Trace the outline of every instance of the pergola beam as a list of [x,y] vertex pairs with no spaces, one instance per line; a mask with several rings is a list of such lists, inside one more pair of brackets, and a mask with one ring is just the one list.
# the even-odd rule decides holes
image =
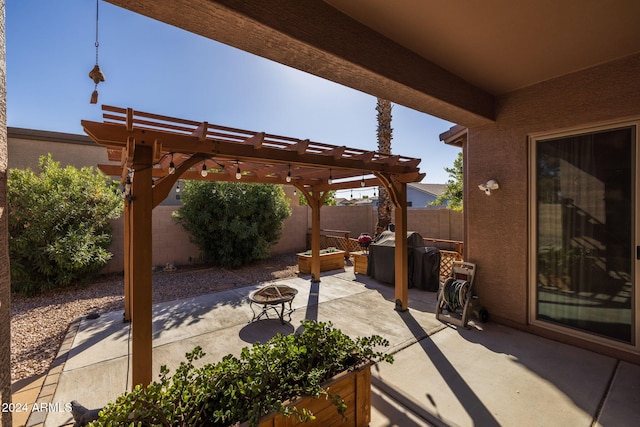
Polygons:
[[376,159],[368,161],[352,157],[342,157],[336,158],[330,155],[318,154],[307,151],[301,155],[297,151],[268,147],[263,145],[259,150],[255,150],[253,144],[237,143],[214,139],[207,139],[208,144],[200,142],[197,137],[180,134],[170,134],[164,131],[145,129],[135,129],[131,132],[116,124],[81,121],[85,130],[98,144],[116,147],[125,145],[126,138],[131,137],[135,139],[136,144],[149,145],[160,140],[166,152],[178,152],[188,154],[200,153],[223,159],[243,161],[264,162],[273,162],[289,164],[294,163],[307,166],[354,170],[354,171],[381,172],[389,174],[403,174],[415,171],[415,167],[403,164],[399,159],[394,158],[389,163]]

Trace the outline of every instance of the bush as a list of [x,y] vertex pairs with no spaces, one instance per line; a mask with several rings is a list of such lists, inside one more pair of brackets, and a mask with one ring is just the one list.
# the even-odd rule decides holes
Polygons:
[[165,365],[161,368],[160,381],[151,383],[147,388],[137,387],[131,392],[124,394],[101,411],[99,419],[90,425],[95,426],[134,425],[191,426],[229,426],[235,423],[248,421],[250,426],[257,426],[262,417],[272,412],[280,412],[287,415],[297,415],[300,420],[313,419],[313,414],[303,409],[299,413],[283,406],[283,402],[298,396],[326,396],[332,398],[339,412],[343,414],[347,407],[339,397],[322,388],[321,384],[340,372],[356,369],[367,363],[382,361],[393,362],[393,357],[376,350],[378,346],[387,347],[389,342],[377,335],[353,340],[330,324],[306,320],[302,322],[304,329],[300,335],[277,335],[265,344],[256,343],[250,348],[244,347],[239,358],[231,355],[226,356],[218,363],[205,365],[201,368],[195,368],[193,362],[204,355],[199,346],[186,356],[188,362],[183,362],[171,378]]
[[91,168],[60,167],[50,154],[40,158],[40,175],[29,169],[23,170],[13,169],[9,171],[8,190],[9,251],[11,266],[11,286],[13,291],[30,294],[83,281],[106,265],[112,254],[107,250],[112,238],[109,220],[119,216],[122,208],[122,201],[116,184],[98,170]]
[[198,246],[202,252],[205,260],[224,267],[237,268],[253,261],[268,258],[270,247],[278,241],[281,235],[284,220],[292,213],[281,185],[221,182],[187,181],[182,194],[183,207],[174,212],[174,217],[190,235],[192,242]]

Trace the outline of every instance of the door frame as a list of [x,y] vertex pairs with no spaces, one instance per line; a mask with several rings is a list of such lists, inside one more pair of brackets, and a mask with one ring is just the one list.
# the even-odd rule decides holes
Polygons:
[[[636,354],[640,354],[640,255],[640,224],[640,198],[637,193],[640,188],[640,116],[623,119],[550,131],[533,133],[528,136],[528,157],[529,161],[528,186],[528,247],[528,322],[532,325],[609,347],[626,351]],[[632,222],[633,226],[632,235],[634,239],[632,243],[632,276],[634,280],[633,289],[631,329],[632,329],[632,343],[626,343],[616,340],[547,321],[537,319],[537,259],[536,255],[538,251],[537,244],[537,143],[539,141],[585,134],[630,126],[635,127],[634,139],[632,147],[632,155],[635,159],[633,175],[634,185],[632,193]]]

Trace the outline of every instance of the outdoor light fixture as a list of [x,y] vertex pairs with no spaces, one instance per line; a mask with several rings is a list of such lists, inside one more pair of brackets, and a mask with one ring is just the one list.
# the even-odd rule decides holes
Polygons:
[[129,173],[126,178],[123,190],[123,194],[125,199],[127,202],[131,202],[133,200],[132,191],[132,184],[131,173]]
[[296,196],[297,196],[297,189],[294,188],[294,190],[293,195]]
[[180,181],[177,182],[176,191],[175,189],[176,193],[180,193],[181,190],[180,185]]
[[288,173],[286,178],[286,182],[289,183],[290,183],[292,178],[291,177],[291,167],[289,164],[288,169]]
[[239,180],[241,179],[242,175],[239,165],[239,162],[237,162],[237,168],[235,176],[236,179]]
[[362,186],[360,187],[365,187],[365,179],[363,174],[363,176],[360,184]]
[[208,174],[208,173],[205,161],[203,164],[201,174],[202,177],[206,177]]
[[486,195],[490,196],[492,191],[492,190],[496,190],[499,188],[499,184],[496,180],[492,179],[491,179],[484,184],[481,184],[478,186],[480,190],[484,191]]
[[330,172],[328,180],[328,184],[331,185],[333,183],[332,172],[330,168]]
[[132,181],[130,175],[127,175],[127,177],[125,183],[124,190],[125,196],[130,194],[131,192]]

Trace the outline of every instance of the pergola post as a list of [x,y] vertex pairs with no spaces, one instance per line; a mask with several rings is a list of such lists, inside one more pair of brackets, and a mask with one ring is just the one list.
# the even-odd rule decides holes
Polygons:
[[311,255],[312,253],[311,268],[312,282],[320,282],[320,211],[328,193],[327,191],[321,192],[316,191],[310,192],[306,191],[303,187],[299,189],[304,195],[311,210],[312,225],[311,230]]
[[131,322],[131,285],[132,281],[131,276],[130,239],[131,235],[130,229],[131,219],[131,213],[129,207],[129,203],[125,201],[123,217],[124,215],[124,247],[123,249],[124,255],[124,316],[123,320],[126,322]]
[[133,174],[128,204],[128,233],[129,259],[129,274],[125,276],[130,278],[129,286],[131,325],[131,346],[132,388],[138,385],[147,386],[152,380],[152,253],[150,241],[152,241],[152,189],[153,151],[151,147],[142,145],[135,145],[132,164]]

